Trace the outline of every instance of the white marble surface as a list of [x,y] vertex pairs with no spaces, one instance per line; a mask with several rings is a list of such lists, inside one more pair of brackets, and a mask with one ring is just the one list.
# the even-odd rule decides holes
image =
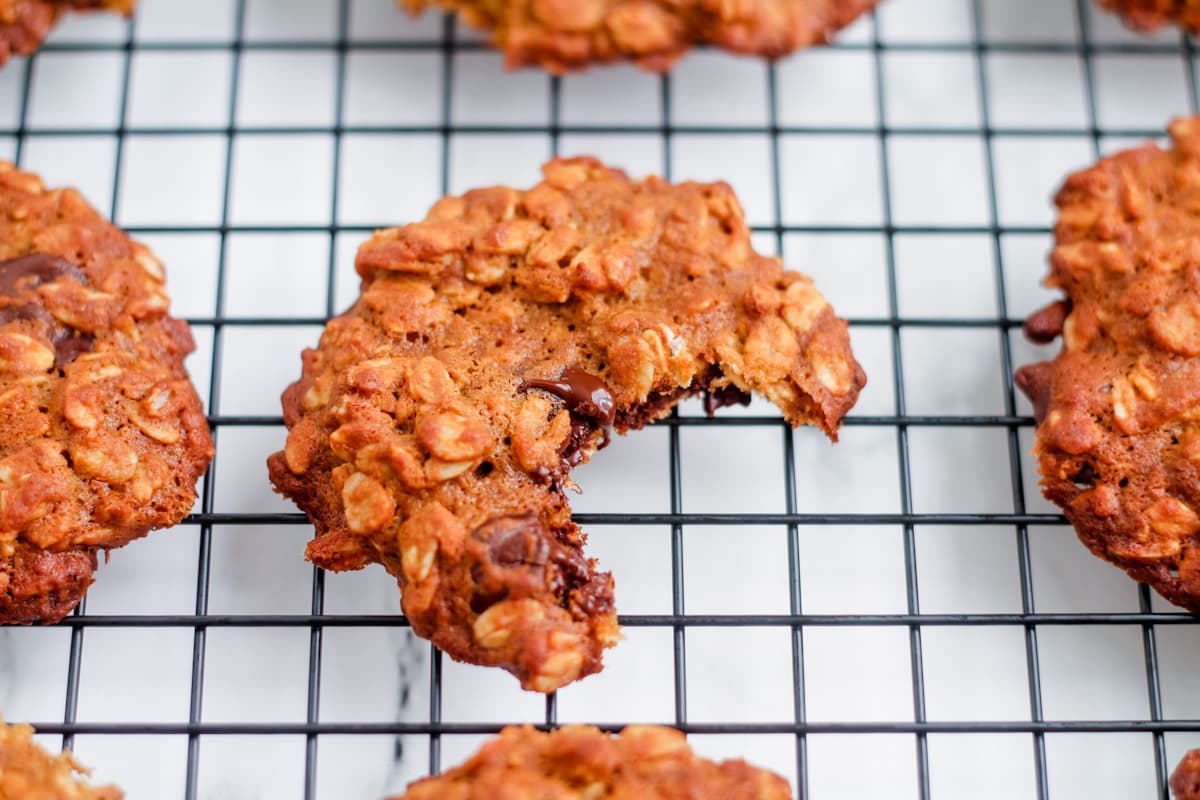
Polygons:
[[[140,234],[166,260],[176,313],[195,319],[258,317],[318,318],[354,297],[353,252],[365,233],[239,231],[240,226],[379,226],[417,218],[440,193],[444,156],[451,191],[497,181],[529,185],[552,148],[547,134],[455,132],[443,153],[441,51],[381,46],[439,37],[441,18],[407,19],[386,0],[351,0],[342,112],[345,125],[373,128],[340,137],[337,209],[332,197],[337,99],[337,2],[248,0],[244,25],[245,49],[229,119],[235,59],[227,47],[134,50],[117,168],[124,50],[53,50],[0,71],[0,129],[14,129],[29,84],[22,164],[77,187],[108,214],[127,227],[185,226],[189,232]],[[976,6],[967,0],[888,0],[841,41],[898,45],[879,56],[869,47],[811,51],[780,61],[775,71],[783,223],[839,229],[783,235],[785,262],[812,274],[843,315],[864,321],[889,315],[884,219],[928,229],[894,236],[898,313],[905,318],[996,318],[999,304],[973,23]],[[977,4],[989,50],[984,56],[999,224],[1022,229],[999,239],[1007,313],[1018,318],[1042,303],[1051,193],[1065,172],[1094,158],[1075,0],[983,0]],[[187,724],[193,679],[202,680],[202,724],[292,725],[305,722],[311,637],[306,627],[207,628],[203,676],[194,676],[192,627],[88,627],[82,637],[77,716],[79,723]],[[673,177],[730,180],[755,225],[776,223],[766,65],[705,50],[684,58],[670,78],[670,146],[656,132],[563,132],[561,153],[595,153],[636,173],[662,172],[667,149]],[[297,350],[316,341],[319,325],[236,325],[222,328],[220,375],[213,376],[213,326],[197,323],[193,377],[222,415],[263,416],[264,424],[220,428],[211,509],[232,514],[294,510],[270,492],[262,459],[284,441],[276,397],[298,371]],[[915,716],[909,627],[885,624],[852,627],[806,626],[801,633],[806,717],[817,723],[911,723]],[[693,722],[789,723],[795,719],[790,628],[717,626],[686,629],[686,718]],[[431,650],[401,627],[326,627],[322,638],[319,722],[429,722]],[[1031,717],[1024,628],[993,625],[921,627],[926,719],[937,722],[1027,722]],[[1053,721],[1150,719],[1142,628],[1126,626],[1037,626],[1043,716]],[[801,608],[808,615],[908,613],[903,528],[890,524],[838,524],[797,530]],[[692,614],[789,614],[788,529],[780,526],[683,528],[685,611]],[[925,614],[1010,614],[1022,611],[1016,530],[1003,526],[917,525],[913,536],[918,607]],[[219,524],[212,530],[208,613],[306,615],[312,608],[313,571],[301,558],[309,526]],[[785,512],[783,429],[769,426],[680,429],[683,512]],[[1006,413],[996,328],[957,329],[926,325],[898,332],[908,414],[951,416]],[[820,514],[894,514],[902,510],[897,428],[850,424],[835,448],[810,429],[794,434],[798,510]],[[909,427],[911,498],[915,512],[1013,512],[1006,428]],[[631,626],[603,672],[558,693],[559,722],[676,722],[672,630]],[[201,529],[189,523],[114,552],[87,600],[88,615],[193,614]],[[917,739],[911,733],[815,734],[806,737],[808,796],[817,800],[918,797]],[[1046,780],[1053,800],[1155,797],[1154,739],[1147,733],[1052,733],[1045,736]],[[1037,798],[1033,737],[1029,733],[930,734],[927,775],[932,798]],[[306,742],[303,735],[201,735],[196,796],[205,800],[302,798]],[[1183,56],[1122,53],[1093,59],[1100,126],[1139,135],[1192,108]],[[1136,586],[1085,552],[1065,526],[1028,531],[1036,612],[1130,612],[1139,609]],[[380,798],[429,770],[427,735],[321,735],[317,741],[317,797]],[[470,49],[455,55],[448,117],[454,126],[547,126],[552,84],[541,72],[502,73],[496,53]],[[668,430],[660,426],[620,440],[579,472],[578,512],[669,512]],[[71,629],[0,629],[0,709],[10,720],[63,722]],[[663,526],[593,525],[589,550],[614,572],[624,614],[672,613],[671,529]],[[186,734],[78,735],[77,754],[136,800],[185,797]],[[561,81],[560,120],[566,126],[659,126],[665,120],[658,77],[614,67]],[[546,704],[502,673],[442,661],[440,719],[457,723],[544,722]],[[231,41],[235,1],[143,0],[132,31],[140,43]],[[1200,719],[1200,627],[1164,624],[1155,628],[1163,717]],[[866,323],[853,327],[854,345],[871,378],[855,415],[896,414],[891,330]],[[395,614],[395,584],[378,568],[325,578],[325,614]],[[746,757],[797,780],[797,739],[787,735],[692,735],[703,754]],[[56,44],[124,41],[122,22],[72,17],[52,37]],[[1093,42],[1177,44],[1173,34],[1140,40],[1084,3]],[[483,737],[443,735],[441,764],[457,764]],[[1030,458],[1021,456],[1026,510],[1053,511],[1037,494]],[[216,297],[223,199],[229,199],[223,298]],[[1200,741],[1196,730],[1164,737],[1169,762]],[[234,137],[229,192],[223,183],[229,124],[260,131]],[[1013,332],[1009,341],[1017,364],[1042,354]],[[881,181],[880,123],[892,130],[886,145],[890,196]],[[1074,132],[1035,139],[1020,130],[1050,127]],[[194,128],[188,135],[147,136],[145,128]],[[877,107],[876,57],[882,59],[883,120]],[[1127,145],[1130,136],[1103,137],[1104,151]],[[15,137],[0,135],[0,156],[15,153]],[[714,133],[721,126],[760,128],[761,133]],[[759,401],[733,414],[771,415]],[[774,234],[756,235],[758,247],[776,250]],[[1036,53],[1002,45],[1032,42],[1047,46]]]

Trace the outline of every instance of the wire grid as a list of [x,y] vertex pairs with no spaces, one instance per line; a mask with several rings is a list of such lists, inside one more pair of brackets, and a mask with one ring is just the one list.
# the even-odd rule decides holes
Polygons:
[[[673,138],[680,135],[749,134],[768,136],[775,224],[753,226],[760,239],[771,239],[781,253],[790,234],[868,234],[882,237],[888,314],[851,318],[852,329],[886,332],[894,402],[893,413],[851,415],[847,428],[873,427],[894,433],[898,458],[899,513],[808,512],[799,500],[796,435],[771,413],[709,418],[679,413],[658,425],[666,430],[670,499],[667,513],[579,512],[577,522],[594,532],[606,526],[668,526],[670,533],[671,614],[622,614],[622,626],[669,631],[672,640],[673,720],[665,720],[692,734],[782,735],[794,738],[794,778],[799,798],[818,796],[811,788],[811,737],[829,734],[905,734],[915,742],[915,797],[931,798],[930,736],[1022,733],[1031,746],[1034,797],[1052,798],[1046,736],[1058,733],[1139,733],[1153,737],[1153,779],[1160,798],[1167,798],[1168,734],[1200,732],[1200,720],[1168,718],[1164,713],[1158,639],[1161,627],[1195,625],[1187,614],[1153,609],[1150,591],[1141,586],[1137,612],[1039,612],[1035,603],[1030,526],[1066,526],[1060,515],[1026,508],[1028,434],[1034,425],[1012,389],[1013,333],[1023,321],[1008,312],[1004,236],[1050,234],[1047,225],[1001,225],[995,143],[1016,136],[1046,141],[1062,137],[1087,137],[1094,157],[1108,137],[1156,137],[1161,129],[1101,125],[1094,60],[1110,54],[1135,54],[1182,59],[1187,82],[1188,112],[1198,109],[1193,43],[1185,37],[1120,43],[1093,41],[1087,0],[1072,0],[1080,34],[1074,43],[992,42],[983,34],[984,0],[966,2],[974,37],[968,42],[888,41],[872,19],[865,39],[838,42],[833,49],[870,54],[874,72],[876,125],[782,125],[778,65],[766,67],[768,118],[764,125],[680,125],[672,117],[673,75],[657,80],[661,117],[657,124],[563,124],[561,79],[550,79],[548,125],[462,125],[452,118],[454,74],[459,57],[484,46],[461,35],[454,17],[441,17],[439,36],[405,41],[353,42],[348,32],[350,1],[337,1],[335,42],[255,41],[244,36],[248,5],[236,0],[234,37],[230,43],[140,41],[131,22],[121,42],[52,42],[28,61],[13,136],[17,162],[36,139],[107,133],[116,137],[110,208],[121,209],[123,156],[128,137],[225,136],[220,222],[215,225],[126,225],[133,235],[205,233],[219,236],[214,315],[189,318],[195,329],[213,331],[207,407],[218,450],[235,427],[283,426],[279,415],[225,413],[220,405],[227,331],[256,326],[317,326],[336,311],[336,244],[340,234],[368,232],[373,226],[339,223],[343,135],[370,133],[420,133],[441,137],[440,194],[451,192],[450,139],[462,133],[547,135],[554,153],[566,134],[638,134],[658,137],[665,177],[673,177]],[[63,719],[33,720],[41,734],[61,734],[63,746],[72,746],[76,736],[171,736],[187,738],[183,797],[200,798],[201,741],[224,735],[288,735],[304,737],[303,797],[318,796],[318,754],[324,737],[343,734],[428,737],[428,772],[444,769],[443,741],[447,735],[495,733],[502,724],[444,721],[444,663],[436,650],[430,660],[427,722],[334,722],[321,720],[322,651],[330,628],[407,626],[399,615],[326,613],[326,573],[312,569],[310,614],[209,614],[214,526],[304,526],[303,515],[287,512],[222,513],[213,504],[220,456],[202,483],[200,506],[185,522],[199,530],[194,613],[88,614],[86,601],[61,625],[70,629]],[[285,132],[333,136],[329,223],[239,224],[230,218],[235,136],[281,132],[277,127],[238,124],[240,63],[247,52],[333,50],[336,64],[333,126],[288,126]],[[78,722],[84,647],[90,631],[105,628],[166,628],[190,632],[193,641],[186,723]],[[780,628],[790,633],[793,721],[764,723],[689,720],[687,643],[694,630],[741,628]],[[289,628],[308,632],[305,719],[282,724],[208,722],[201,718],[209,632],[223,628]],[[811,689],[806,689],[806,631],[824,627],[891,627],[907,632],[912,721],[833,721],[810,719]],[[1145,719],[1047,719],[1039,648],[1041,626],[1125,626],[1141,634],[1149,711]],[[1028,692],[1027,721],[947,721],[929,718],[924,642],[929,629],[1008,626],[1021,630]],[[685,529],[695,526],[745,527],[782,526],[787,536],[788,614],[687,614],[685,586]],[[845,525],[899,526],[902,532],[905,610],[901,613],[805,613],[801,529]],[[879,224],[784,224],[781,138],[790,134],[870,137],[877,149],[882,216]],[[1010,531],[1020,579],[1020,611],[1015,613],[921,613],[917,534],[921,526],[1000,526]],[[783,513],[697,513],[684,511],[682,432],[692,428],[756,428],[779,431],[785,505]],[[897,136],[983,137],[987,224],[898,224],[894,219],[890,139]],[[911,433],[925,427],[1001,430],[1007,443],[1012,512],[920,513],[914,509]],[[228,243],[232,234],[311,234],[329,238],[324,314],[306,316],[252,316],[227,313]],[[1004,413],[994,414],[916,414],[908,411],[903,333],[931,328],[995,334]],[[902,316],[896,238],[913,234],[935,236],[982,235],[990,240],[997,311],[990,318]],[[231,60],[228,125],[147,127],[126,125],[133,55],[156,51],[229,52]],[[428,52],[440,56],[441,118],[437,124],[394,126],[344,124],[347,54],[360,50]],[[1082,60],[1085,83],[1086,127],[993,127],[987,56],[997,54],[1071,55]],[[33,76],[43,53],[116,52],[122,56],[119,124],[112,129],[27,126]],[[950,53],[969,57],[978,91],[978,125],[899,126],[889,124],[887,57],[894,53]],[[540,722],[553,727],[559,720],[557,697],[549,695]]]

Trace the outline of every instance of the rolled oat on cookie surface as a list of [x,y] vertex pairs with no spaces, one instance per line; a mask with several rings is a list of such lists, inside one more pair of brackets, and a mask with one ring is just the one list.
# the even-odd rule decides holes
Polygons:
[[623,433],[665,416],[684,397],[705,394],[710,410],[761,393],[780,407],[790,425],[814,424],[833,438],[866,380],[851,352],[847,329],[807,278],[753,252],[741,208],[728,185],[635,181],[589,157],[548,162],[543,181],[527,191],[495,186],[438,201],[424,221],[378,232],[357,253],[362,295],[350,310],[330,321],[317,348],[303,353],[303,376],[283,393],[287,446],[268,460],[274,486],[307,513],[317,529],[306,556],[320,567],[342,571],[381,562],[398,581],[412,628],[457,660],[506,668],[528,689],[547,693],[601,668],[602,652],[619,639],[611,577],[583,555],[584,535],[573,521],[563,489],[573,487],[569,472],[608,442],[611,429]]
[[1171,146],[1165,150],[1152,143],[1105,158],[1094,166],[1069,177],[1055,199],[1059,212],[1047,286],[1062,290],[1066,298],[1031,316],[1024,328],[1031,340],[1047,343],[1062,335],[1062,350],[1053,360],[1019,368],[1015,382],[1031,398],[1038,427],[1034,446],[1045,496],[1061,507],[1087,548],[1194,613],[1200,610],[1200,350],[1200,118],[1178,120],[1170,126]]

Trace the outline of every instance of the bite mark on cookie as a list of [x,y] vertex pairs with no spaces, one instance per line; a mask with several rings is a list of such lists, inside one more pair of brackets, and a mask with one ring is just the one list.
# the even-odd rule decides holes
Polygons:
[[355,569],[377,561],[398,578],[404,610],[415,630],[458,660],[504,667],[528,689],[547,692],[600,669],[603,650],[618,640],[612,578],[582,554],[585,537],[571,518],[564,490],[574,486],[569,473],[619,434],[664,417],[682,398],[705,393],[709,412],[758,392],[777,403],[791,425],[816,424],[832,438],[866,380],[850,350],[847,327],[805,277],[753,252],[740,206],[727,185],[636,181],[589,158],[547,163],[544,181],[526,192],[497,186],[439,200],[425,221],[379,232],[358,251],[362,296],[348,312],[330,321],[317,349],[304,352],[304,375],[283,394],[284,417],[290,431],[284,450],[270,458],[271,480],[312,518],[318,534],[306,551],[312,562],[330,569]]

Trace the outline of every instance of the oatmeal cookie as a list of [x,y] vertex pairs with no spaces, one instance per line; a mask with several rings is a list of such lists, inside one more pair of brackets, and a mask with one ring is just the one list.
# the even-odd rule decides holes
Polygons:
[[1189,751],[1177,766],[1170,779],[1170,787],[1175,796],[1175,800],[1200,800],[1200,749]]
[[329,322],[317,349],[304,351],[302,378],[283,393],[287,446],[269,459],[271,480],[309,515],[318,530],[306,556],[320,567],[344,571],[380,561],[400,582],[404,611],[415,630],[457,660],[507,668],[528,689],[547,692],[601,668],[601,652],[618,638],[610,577],[582,555],[583,535],[573,522],[563,491],[571,470],[608,442],[610,428],[623,433],[665,416],[682,397],[708,392],[709,407],[744,401],[749,391],[764,393],[793,425],[815,424],[832,437],[866,381],[850,350],[847,329],[807,278],[753,252],[741,209],[728,185],[634,181],[590,158],[550,161],[543,182],[526,192],[498,186],[440,200],[423,222],[377,232],[357,253],[362,295],[350,310]]
[[580,798],[607,798],[611,800],[689,800],[693,798],[720,798],[724,800],[789,800],[793,796],[786,781],[774,773],[751,766],[741,759],[718,763],[695,756],[682,733],[671,728],[648,725],[630,725],[615,737],[590,726],[570,725],[546,734],[528,726],[506,728],[464,764],[439,776],[422,779],[410,785],[405,794],[391,800],[494,800],[498,798],[538,798],[542,800],[576,800]]
[[1168,22],[1176,24],[1193,34],[1200,33],[1200,3],[1196,0],[1099,0],[1100,5],[1120,15],[1131,27],[1148,32],[1156,30]]
[[187,324],[168,316],[163,269],[152,253],[100,217],[74,189],[46,189],[38,177],[0,161],[0,406],[6,410],[0,421],[0,623],[54,623],[70,613],[91,583],[97,551],[117,548],[151,530],[178,523],[194,505],[196,481],[212,457],[213,446],[199,400],[184,369],[183,359],[194,347]]
[[1061,334],[1064,347],[1053,361],[1024,366],[1016,373],[1016,383],[1031,399],[1038,424],[1035,446],[1044,495],[1062,508],[1086,546],[1179,605],[1200,613],[1200,273],[1200,117],[1176,121],[1169,127],[1173,145],[1168,151],[1151,144],[1115,155],[1069,178],[1056,197],[1059,214],[1047,286],[1062,290],[1067,298],[1031,316],[1024,328],[1031,340],[1048,343]]
[[23,724],[6,725],[0,716],[0,799],[10,800],[122,800],[124,793],[115,786],[92,787],[80,780],[90,772],[78,763],[68,750],[52,757],[33,740],[34,728]]
[[70,10],[92,10],[101,9],[128,15],[132,13],[137,0],[0,0],[0,65],[4,64],[13,55],[28,55],[35,51],[45,38],[49,30],[61,14]]
[[628,60],[648,70],[665,71],[693,44],[711,44],[734,52],[777,58],[804,47],[830,42],[834,34],[874,7],[880,0],[740,0],[731,3],[720,0],[398,0],[414,13],[433,5],[457,12],[469,25],[492,31],[494,43],[505,52],[509,69],[536,64],[556,74],[586,68],[589,64]]

